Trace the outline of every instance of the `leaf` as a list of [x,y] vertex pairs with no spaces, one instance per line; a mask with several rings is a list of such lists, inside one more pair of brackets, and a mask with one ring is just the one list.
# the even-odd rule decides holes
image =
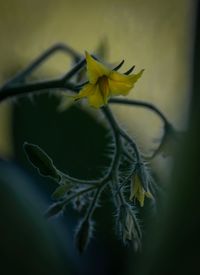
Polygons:
[[71,184],[69,182],[68,184],[64,184],[56,188],[57,189],[53,192],[52,197],[54,199],[59,199],[63,197],[71,188]]
[[60,177],[61,178],[58,171],[54,165],[52,160],[39,146],[29,143],[25,142],[24,145],[24,150],[29,160],[33,166],[37,168],[39,173],[43,176],[51,177],[57,181],[60,181]]

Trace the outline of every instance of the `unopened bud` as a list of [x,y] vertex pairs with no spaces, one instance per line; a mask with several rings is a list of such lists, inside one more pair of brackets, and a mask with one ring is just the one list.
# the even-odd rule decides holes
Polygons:
[[92,234],[92,222],[90,220],[86,219],[83,219],[78,226],[75,237],[75,243],[77,248],[79,252],[80,253],[84,252],[88,244]]

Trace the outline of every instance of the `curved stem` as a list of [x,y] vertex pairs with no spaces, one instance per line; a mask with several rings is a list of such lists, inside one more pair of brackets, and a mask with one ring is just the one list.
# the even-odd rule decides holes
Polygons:
[[120,134],[131,144],[134,149],[136,156],[138,164],[139,163],[141,162],[141,157],[139,151],[139,150],[136,144],[130,136],[120,127],[119,126],[119,130],[118,128]]
[[[118,123],[116,121],[109,107],[107,106],[105,107],[102,108],[102,109],[107,118],[110,122],[110,124],[112,128],[115,140],[116,148],[116,155],[113,166],[112,177],[112,185],[114,189],[116,189],[116,185],[118,182],[118,171],[119,165],[122,146]],[[124,198],[123,194],[120,189],[119,192],[116,193],[121,203],[124,203]]]
[[74,84],[67,82],[67,81],[75,75],[85,64],[85,59],[83,59],[77,64],[66,74],[61,78],[60,79],[45,81],[38,82],[21,85],[13,86],[7,84],[12,82],[15,81],[19,78],[17,77],[13,79],[13,80],[6,83],[0,90],[0,102],[1,102],[6,99],[17,96],[23,95],[25,94],[36,93],[50,89],[66,89],[77,92],[77,88]]
[[168,120],[167,119],[163,113],[156,107],[153,104],[142,101],[137,100],[133,100],[117,98],[111,98],[109,101],[109,103],[119,104],[130,105],[130,106],[143,107],[152,110],[154,112],[163,120],[164,124],[169,124]]
[[67,82],[67,81],[85,65],[85,59],[81,61],[76,65],[65,75],[60,79],[31,83],[23,85],[13,86],[3,86],[3,87],[0,91],[0,103],[4,100],[9,98],[26,94],[35,93],[50,89],[67,89],[72,91],[77,92],[77,88],[74,84]]
[[120,135],[124,137],[124,138],[130,142],[134,149],[136,154],[137,160],[139,163],[140,161],[140,154],[136,144],[132,139],[118,124],[114,118],[110,109],[108,106],[102,108],[103,112],[105,113],[107,117],[110,121],[111,126],[112,125],[115,138],[117,144],[116,144],[119,148],[121,145]]

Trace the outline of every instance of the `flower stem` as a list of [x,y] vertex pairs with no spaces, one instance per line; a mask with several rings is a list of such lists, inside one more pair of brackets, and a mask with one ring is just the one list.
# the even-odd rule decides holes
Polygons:
[[[113,115],[111,109],[107,106],[106,106],[102,108],[103,111],[109,121],[112,128],[115,140],[116,155],[113,166],[112,175],[112,183],[111,185],[112,189],[116,189],[116,185],[118,184],[118,173],[120,161],[121,151],[123,147],[122,148],[122,143],[118,124]],[[117,194],[118,198],[121,203],[124,203],[124,197],[122,191],[117,188],[118,190]],[[116,204],[117,200],[115,203]],[[115,193],[114,191],[113,193]]]

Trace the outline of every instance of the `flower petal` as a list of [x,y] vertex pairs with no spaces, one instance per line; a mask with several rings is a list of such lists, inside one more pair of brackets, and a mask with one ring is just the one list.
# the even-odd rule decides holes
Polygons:
[[128,77],[131,82],[133,86],[142,75],[144,71],[144,69],[142,69],[139,73],[131,75],[128,76]]
[[74,96],[73,95],[74,100],[77,100],[82,98],[87,97],[94,93],[95,91],[95,85],[88,83],[90,84],[86,84],[81,90],[78,95]]
[[109,83],[110,91],[111,95],[127,95],[131,89],[132,87],[133,86],[129,83],[125,82],[119,82],[112,80],[109,79]]
[[97,82],[98,78],[104,75],[108,75],[110,72],[110,70],[101,63],[97,61],[87,52],[86,53],[87,71],[87,75],[90,83],[95,84]]
[[139,202],[141,207],[143,207],[144,206],[145,192],[141,184],[141,182],[140,178],[137,174],[137,172],[134,176],[131,187],[130,201],[131,200],[135,197]]
[[121,74],[117,72],[111,72],[109,76],[109,83],[110,91],[112,95],[127,95],[129,92],[133,87],[135,83],[141,76],[144,70],[141,70],[138,74],[130,75],[131,76]]
[[99,77],[98,84],[99,90],[102,96],[104,101],[104,105],[107,104],[110,93],[109,83],[108,81],[108,77],[104,76],[100,78]]
[[[99,86],[100,85],[95,85],[95,89],[94,93],[88,96],[88,101],[91,107],[92,106],[96,108],[99,108],[107,103],[107,99],[106,99],[105,98],[101,92]],[[105,99],[106,101],[105,103]]]

